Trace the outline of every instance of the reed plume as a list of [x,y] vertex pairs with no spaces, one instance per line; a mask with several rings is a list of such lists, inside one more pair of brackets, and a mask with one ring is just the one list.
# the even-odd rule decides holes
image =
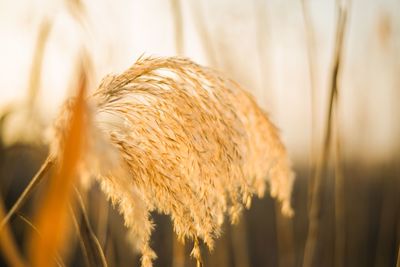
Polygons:
[[[282,212],[289,216],[293,214],[290,204],[290,198],[294,176],[284,147],[279,138],[278,131],[252,97],[235,83],[214,70],[198,65],[187,59],[174,57],[170,58],[141,58],[123,74],[106,76],[99,87],[86,101],[88,107],[86,133],[90,137],[85,143],[84,154],[77,168],[85,184],[90,185],[91,177],[95,177],[104,192],[122,214],[133,246],[142,253],[142,267],[151,266],[156,255],[149,245],[153,225],[150,212],[155,211],[170,215],[175,232],[182,243],[186,239],[194,241],[193,255],[199,263],[201,259],[199,243],[201,239],[211,250],[216,238],[220,236],[224,218],[227,213],[233,223],[237,221],[243,206],[249,207],[252,194],[262,197],[266,189],[265,181],[269,181],[271,195],[277,198],[282,204]],[[65,127],[71,115],[70,108],[74,100],[70,100],[65,106],[54,126],[55,137],[51,147],[52,153],[57,156],[63,146]]]

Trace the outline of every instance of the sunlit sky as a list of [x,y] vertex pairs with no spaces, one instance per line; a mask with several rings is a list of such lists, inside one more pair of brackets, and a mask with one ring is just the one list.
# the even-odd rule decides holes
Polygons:
[[[83,1],[85,13],[83,27],[73,16],[68,1],[41,0],[10,1],[0,0],[0,85],[0,111],[12,103],[23,103],[26,97],[30,71],[37,37],[41,23],[46,19],[53,24],[46,47],[38,106],[46,121],[50,122],[72,86],[80,51],[84,48],[88,50],[93,62],[95,74],[94,84],[98,83],[103,76],[111,72],[121,72],[132,64],[141,55],[171,56],[176,54],[173,14],[170,1],[155,0]],[[238,81],[254,94],[259,102],[270,114],[281,130],[290,152],[296,159],[303,160],[309,154],[311,138],[311,109],[307,52],[303,14],[300,1],[285,0],[261,1],[220,0],[193,1],[182,1],[184,48],[183,54],[202,64],[209,65],[224,71],[232,78]],[[400,2],[395,0],[357,0],[352,2],[345,44],[342,81],[340,91],[340,131],[345,149],[344,153],[350,157],[374,159],[384,159],[399,150],[400,112],[397,104],[400,94],[400,25]],[[315,70],[317,92],[316,113],[318,136],[322,136],[326,109],[329,75],[331,65],[336,19],[335,1],[325,1],[313,0],[308,3],[315,35]],[[201,27],[205,29],[207,41]]]

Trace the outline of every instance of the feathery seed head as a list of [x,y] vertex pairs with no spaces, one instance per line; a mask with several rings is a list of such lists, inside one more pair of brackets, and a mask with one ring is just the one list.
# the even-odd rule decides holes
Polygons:
[[[253,193],[262,197],[266,188],[265,182],[269,181],[271,194],[282,203],[282,212],[291,216],[290,197],[294,178],[285,149],[279,138],[277,130],[250,95],[240,88],[237,84],[215,71],[198,65],[187,59],[174,57],[170,58],[141,58],[123,74],[107,76],[87,102],[89,111],[86,120],[90,140],[86,140],[86,153],[81,162],[81,173],[96,177],[106,195],[120,210],[135,248],[142,252],[142,266],[150,266],[156,256],[148,244],[153,227],[149,212],[156,211],[170,215],[179,240],[190,239],[196,241],[192,255],[200,262],[198,237],[212,250],[215,240],[220,234],[225,214],[229,215],[233,223],[238,220],[243,206],[249,207]],[[53,145],[53,153],[57,153],[57,149],[62,141],[63,126],[69,115],[68,103],[55,125],[56,140]]]

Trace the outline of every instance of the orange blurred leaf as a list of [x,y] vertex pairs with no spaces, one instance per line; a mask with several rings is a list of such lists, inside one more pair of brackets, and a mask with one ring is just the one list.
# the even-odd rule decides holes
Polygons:
[[61,255],[66,244],[72,223],[69,211],[69,205],[73,195],[73,185],[77,176],[77,165],[82,153],[82,146],[85,136],[84,120],[85,116],[85,106],[86,76],[82,70],[79,85],[79,90],[77,99],[71,111],[71,118],[66,128],[67,133],[64,142],[64,146],[58,156],[58,165],[56,171],[49,181],[49,184],[39,203],[39,209],[36,215],[35,224],[39,233],[41,233],[41,238],[33,232],[30,238],[29,248],[31,265],[39,267],[46,266],[50,267],[56,264],[55,259],[56,254],[60,253]]

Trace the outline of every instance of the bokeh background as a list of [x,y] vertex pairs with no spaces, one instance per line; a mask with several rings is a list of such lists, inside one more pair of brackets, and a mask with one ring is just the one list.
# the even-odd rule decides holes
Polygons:
[[[293,194],[293,204],[297,215],[292,219],[283,218],[270,196],[256,201],[237,226],[226,225],[224,234],[211,254],[204,250],[205,266],[305,266],[306,243],[309,238],[310,220],[317,220],[316,251],[311,266],[395,266],[399,252],[400,234],[400,43],[400,2],[395,0],[354,0],[350,1],[286,0],[203,0],[147,0],[90,1],[86,0],[26,0],[14,1],[0,0],[0,113],[1,117],[0,190],[7,209],[11,206],[47,155],[48,129],[64,100],[74,93],[78,63],[84,53],[90,60],[90,90],[94,90],[106,74],[123,72],[140,56],[186,56],[199,63],[221,70],[250,91],[280,129],[294,166],[297,178]],[[87,205],[91,223],[105,252],[109,266],[138,266],[138,255],[133,254],[125,238],[122,219],[109,205],[98,189],[94,188],[89,194]],[[155,266],[195,266],[194,261],[189,258],[190,246],[182,247],[174,239],[169,218],[155,214],[157,226],[152,242],[159,256]],[[328,118],[340,6],[347,11],[343,42],[339,54],[340,65],[332,122]],[[29,202],[11,224],[22,251],[24,233],[30,229],[21,217],[30,217]],[[321,187],[315,200],[314,177],[324,151],[328,155],[321,179]],[[75,243],[69,262],[71,266],[85,266],[79,246]],[[314,200],[319,206],[317,217],[308,216]],[[325,143],[327,131],[331,133],[328,152]]]

